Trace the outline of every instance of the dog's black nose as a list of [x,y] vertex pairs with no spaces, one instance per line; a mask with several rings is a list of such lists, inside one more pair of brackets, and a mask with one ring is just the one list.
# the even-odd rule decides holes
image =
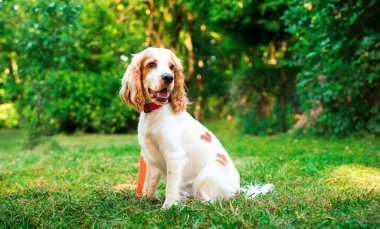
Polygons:
[[162,78],[166,84],[170,84],[174,79],[173,75],[169,74],[170,73],[166,73],[162,75]]

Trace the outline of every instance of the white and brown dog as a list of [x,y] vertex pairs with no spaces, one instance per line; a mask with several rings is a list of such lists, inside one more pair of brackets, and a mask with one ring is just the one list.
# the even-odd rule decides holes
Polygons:
[[133,106],[141,114],[138,126],[138,139],[143,154],[147,163],[147,171],[143,191],[143,195],[149,198],[155,197],[158,183],[162,175],[167,177],[165,201],[162,208],[167,208],[187,197],[192,197],[207,201],[214,201],[220,199],[226,199],[234,196],[240,192],[240,176],[226,151],[216,137],[205,127],[196,120],[186,111],[188,103],[186,95],[181,62],[170,50],[161,48],[148,48],[134,56],[122,79],[122,87],[120,91],[121,98],[129,105]]

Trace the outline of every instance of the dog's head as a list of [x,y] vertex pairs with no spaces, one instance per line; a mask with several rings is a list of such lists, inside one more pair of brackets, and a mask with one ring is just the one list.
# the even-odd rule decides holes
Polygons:
[[140,112],[143,110],[145,103],[150,103],[152,102],[161,105],[171,102],[170,103],[175,112],[183,111],[187,109],[188,101],[186,95],[181,62],[170,50],[161,48],[148,48],[143,51],[134,55],[132,60],[125,73],[122,80],[122,86],[119,93],[120,97],[129,105],[133,106],[136,110]]

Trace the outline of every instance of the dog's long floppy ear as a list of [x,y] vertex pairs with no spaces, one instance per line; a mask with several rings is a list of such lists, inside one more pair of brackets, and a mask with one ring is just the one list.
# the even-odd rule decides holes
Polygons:
[[183,74],[181,61],[173,54],[173,58],[175,65],[175,69],[174,73],[175,73],[174,79],[175,77],[175,83],[174,81],[175,86],[171,96],[171,105],[174,112],[177,112],[186,110],[189,102],[186,95],[185,86]]
[[143,111],[145,100],[142,89],[141,74],[141,64],[144,54],[142,53],[135,54],[123,77],[122,82],[122,86],[119,93],[121,99],[127,104],[134,107],[138,112]]

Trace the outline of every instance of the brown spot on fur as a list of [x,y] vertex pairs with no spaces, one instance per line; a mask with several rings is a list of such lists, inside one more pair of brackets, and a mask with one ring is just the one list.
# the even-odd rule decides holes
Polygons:
[[175,67],[174,71],[175,85],[174,89],[171,95],[171,105],[175,113],[176,112],[182,111],[186,110],[189,102],[189,100],[187,99],[185,87],[184,78],[182,70],[182,65],[180,60],[173,54],[173,60]]
[[227,159],[225,155],[220,153],[217,153],[217,155],[215,161],[219,163],[220,163],[220,164],[225,166],[227,163]]
[[215,160],[215,161],[224,166],[226,165],[226,162],[219,158],[218,158],[216,159]]
[[211,143],[212,139],[212,137],[210,133],[206,132],[205,133],[201,135],[201,139],[209,143]]
[[126,74],[128,75],[127,81],[123,79],[122,89],[121,87],[119,94],[123,101],[125,101],[128,105],[133,106],[136,110],[140,112],[143,110],[145,102],[141,80],[141,69],[140,65],[143,57],[144,59],[144,55],[140,53],[133,57],[131,64],[128,66]]
[[156,68],[152,69],[148,68],[147,65],[148,63],[152,62],[156,64],[157,64],[157,60],[156,59],[152,57],[151,53],[147,52],[145,56],[143,58],[140,66],[142,75],[142,79],[146,79],[147,75],[153,70]]

